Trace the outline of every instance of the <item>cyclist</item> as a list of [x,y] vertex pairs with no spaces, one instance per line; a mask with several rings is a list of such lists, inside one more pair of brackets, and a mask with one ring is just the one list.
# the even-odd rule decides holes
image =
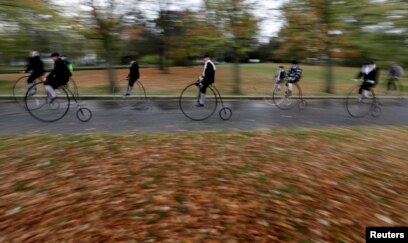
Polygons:
[[203,73],[199,78],[197,81],[197,86],[201,87],[200,88],[197,105],[197,107],[203,107],[205,103],[206,89],[207,91],[208,86],[214,83],[215,81],[215,74],[216,68],[214,63],[210,60],[210,56],[206,54],[206,55],[203,56],[204,66]]
[[[38,78],[44,75],[45,72],[44,65],[37,51],[33,51],[31,54],[31,58],[29,59],[28,64],[25,71],[23,72],[27,73],[31,71],[31,73],[27,80],[28,87],[28,91],[32,86],[34,86],[34,81]],[[34,88],[30,90],[30,94],[28,95],[34,95],[36,91],[35,88]]]
[[66,66],[59,53],[53,52],[50,57],[53,59],[54,63],[54,68],[44,80],[44,86],[46,90],[48,95],[49,101],[51,104],[57,97],[57,93],[56,95],[55,89],[67,84],[72,74],[71,73],[67,66]]
[[275,75],[275,88],[278,90],[280,90],[281,83],[283,82],[286,76],[286,72],[285,71],[284,66],[279,66],[279,67]]
[[377,82],[379,74],[379,69],[373,61],[369,60],[362,65],[362,66],[358,75],[357,75],[356,79],[363,79],[363,82],[360,87],[359,92],[359,101],[362,101],[363,99],[368,97],[368,91],[377,84]]
[[395,82],[401,78],[404,74],[402,67],[395,63],[391,63],[388,70],[388,74],[387,91],[398,89]]
[[123,95],[128,96],[129,96],[134,85],[134,83],[138,81],[140,77],[139,67],[137,61],[136,62],[133,58],[129,60],[131,65],[129,68],[129,72],[130,71],[127,77],[128,81],[128,87],[126,93]]
[[287,79],[288,81],[286,85],[287,85],[287,94],[291,95],[292,91],[293,84],[295,84],[300,81],[303,71],[300,67],[300,66],[299,62],[295,60],[295,61],[292,62],[293,66],[289,69],[287,76]]

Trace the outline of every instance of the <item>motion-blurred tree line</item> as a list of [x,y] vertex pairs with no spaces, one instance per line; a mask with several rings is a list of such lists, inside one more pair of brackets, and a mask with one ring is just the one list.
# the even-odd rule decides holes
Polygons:
[[[80,4],[64,7],[51,0],[0,0],[0,64],[5,65],[24,59],[32,49],[46,54],[57,50],[67,55],[75,62],[86,65],[90,59],[107,67],[111,82],[115,81],[113,66],[119,64],[125,64],[127,57],[137,57],[142,63],[157,64],[165,73],[167,65],[190,65],[204,53],[208,53],[218,60],[234,63],[234,93],[240,93],[240,83],[239,62],[250,59],[285,62],[295,59],[327,63],[327,92],[331,92],[331,67],[334,62],[344,65],[356,65],[369,58],[385,63],[389,61],[396,61],[404,65],[408,65],[408,5],[406,0],[289,0],[279,9],[258,9],[257,0],[203,0],[200,9],[182,7],[174,8],[173,0],[144,0],[132,1],[110,0],[78,0]],[[262,19],[257,15],[257,11],[280,12],[285,23],[276,37],[271,37],[267,44],[259,41],[259,27]],[[189,3],[176,2],[178,6]],[[147,10],[145,6],[154,6]]]

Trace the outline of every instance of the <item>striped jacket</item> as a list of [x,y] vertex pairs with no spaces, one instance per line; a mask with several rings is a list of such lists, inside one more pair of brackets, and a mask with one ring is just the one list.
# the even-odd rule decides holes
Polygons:
[[291,70],[289,70],[287,75],[289,79],[291,79],[293,81],[299,81],[302,76],[302,70],[299,65],[294,65],[294,66],[289,69]]

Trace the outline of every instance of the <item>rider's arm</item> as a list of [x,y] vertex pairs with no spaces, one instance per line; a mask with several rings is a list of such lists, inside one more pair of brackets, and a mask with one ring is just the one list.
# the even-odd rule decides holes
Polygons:
[[47,75],[46,79],[48,79],[48,80],[52,78],[57,72],[58,66],[58,64],[55,64],[53,70]]
[[25,73],[27,73],[33,69],[32,59],[30,59],[26,67]]

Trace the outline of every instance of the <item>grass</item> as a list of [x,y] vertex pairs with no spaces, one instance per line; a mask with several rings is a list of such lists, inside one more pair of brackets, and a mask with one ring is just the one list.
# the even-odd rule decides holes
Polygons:
[[277,241],[300,242],[334,242],[338,239],[348,242],[364,242],[364,226],[369,225],[408,225],[406,206],[408,202],[408,165],[406,161],[408,127],[358,127],[354,128],[307,129],[287,129],[237,132],[201,132],[68,135],[34,135],[0,136],[0,194],[3,198],[0,209],[0,233],[5,241],[22,241],[28,236],[34,241],[59,241],[63,240],[84,241],[121,241],[126,238],[144,242],[156,238],[161,241],[172,240],[179,242],[234,241],[254,242]]
[[[182,89],[188,84],[196,80],[202,72],[202,66],[196,66],[192,67],[171,67],[168,74],[161,73],[157,68],[141,68],[141,81],[144,85],[148,95],[179,95]],[[273,77],[279,64],[262,63],[260,64],[241,64],[241,86],[243,95],[264,95],[270,91],[273,81]],[[73,78],[78,83],[80,94],[110,94],[112,93],[108,86],[107,75],[105,70],[89,70],[85,71],[75,71]],[[324,67],[320,66],[303,65],[304,72],[304,76],[301,81],[301,86],[305,95],[329,95],[323,92],[325,86],[324,81]],[[337,95],[343,95],[347,93],[354,84],[350,80],[355,77],[358,70],[357,68],[339,67],[334,67],[334,90]],[[224,95],[232,94],[233,79],[232,76],[232,65],[229,64],[217,65],[216,81],[216,85]],[[14,80],[15,80],[23,74],[0,74],[0,94],[9,94]],[[117,69],[116,74],[119,80],[127,76],[128,69]],[[377,90],[385,90],[384,85],[379,85]],[[385,80],[385,72],[382,72],[381,81]],[[289,64],[285,64],[287,70],[290,66]],[[405,94],[408,90],[405,84]]]
[[12,93],[13,81],[7,80],[0,80],[0,94],[10,94]]

